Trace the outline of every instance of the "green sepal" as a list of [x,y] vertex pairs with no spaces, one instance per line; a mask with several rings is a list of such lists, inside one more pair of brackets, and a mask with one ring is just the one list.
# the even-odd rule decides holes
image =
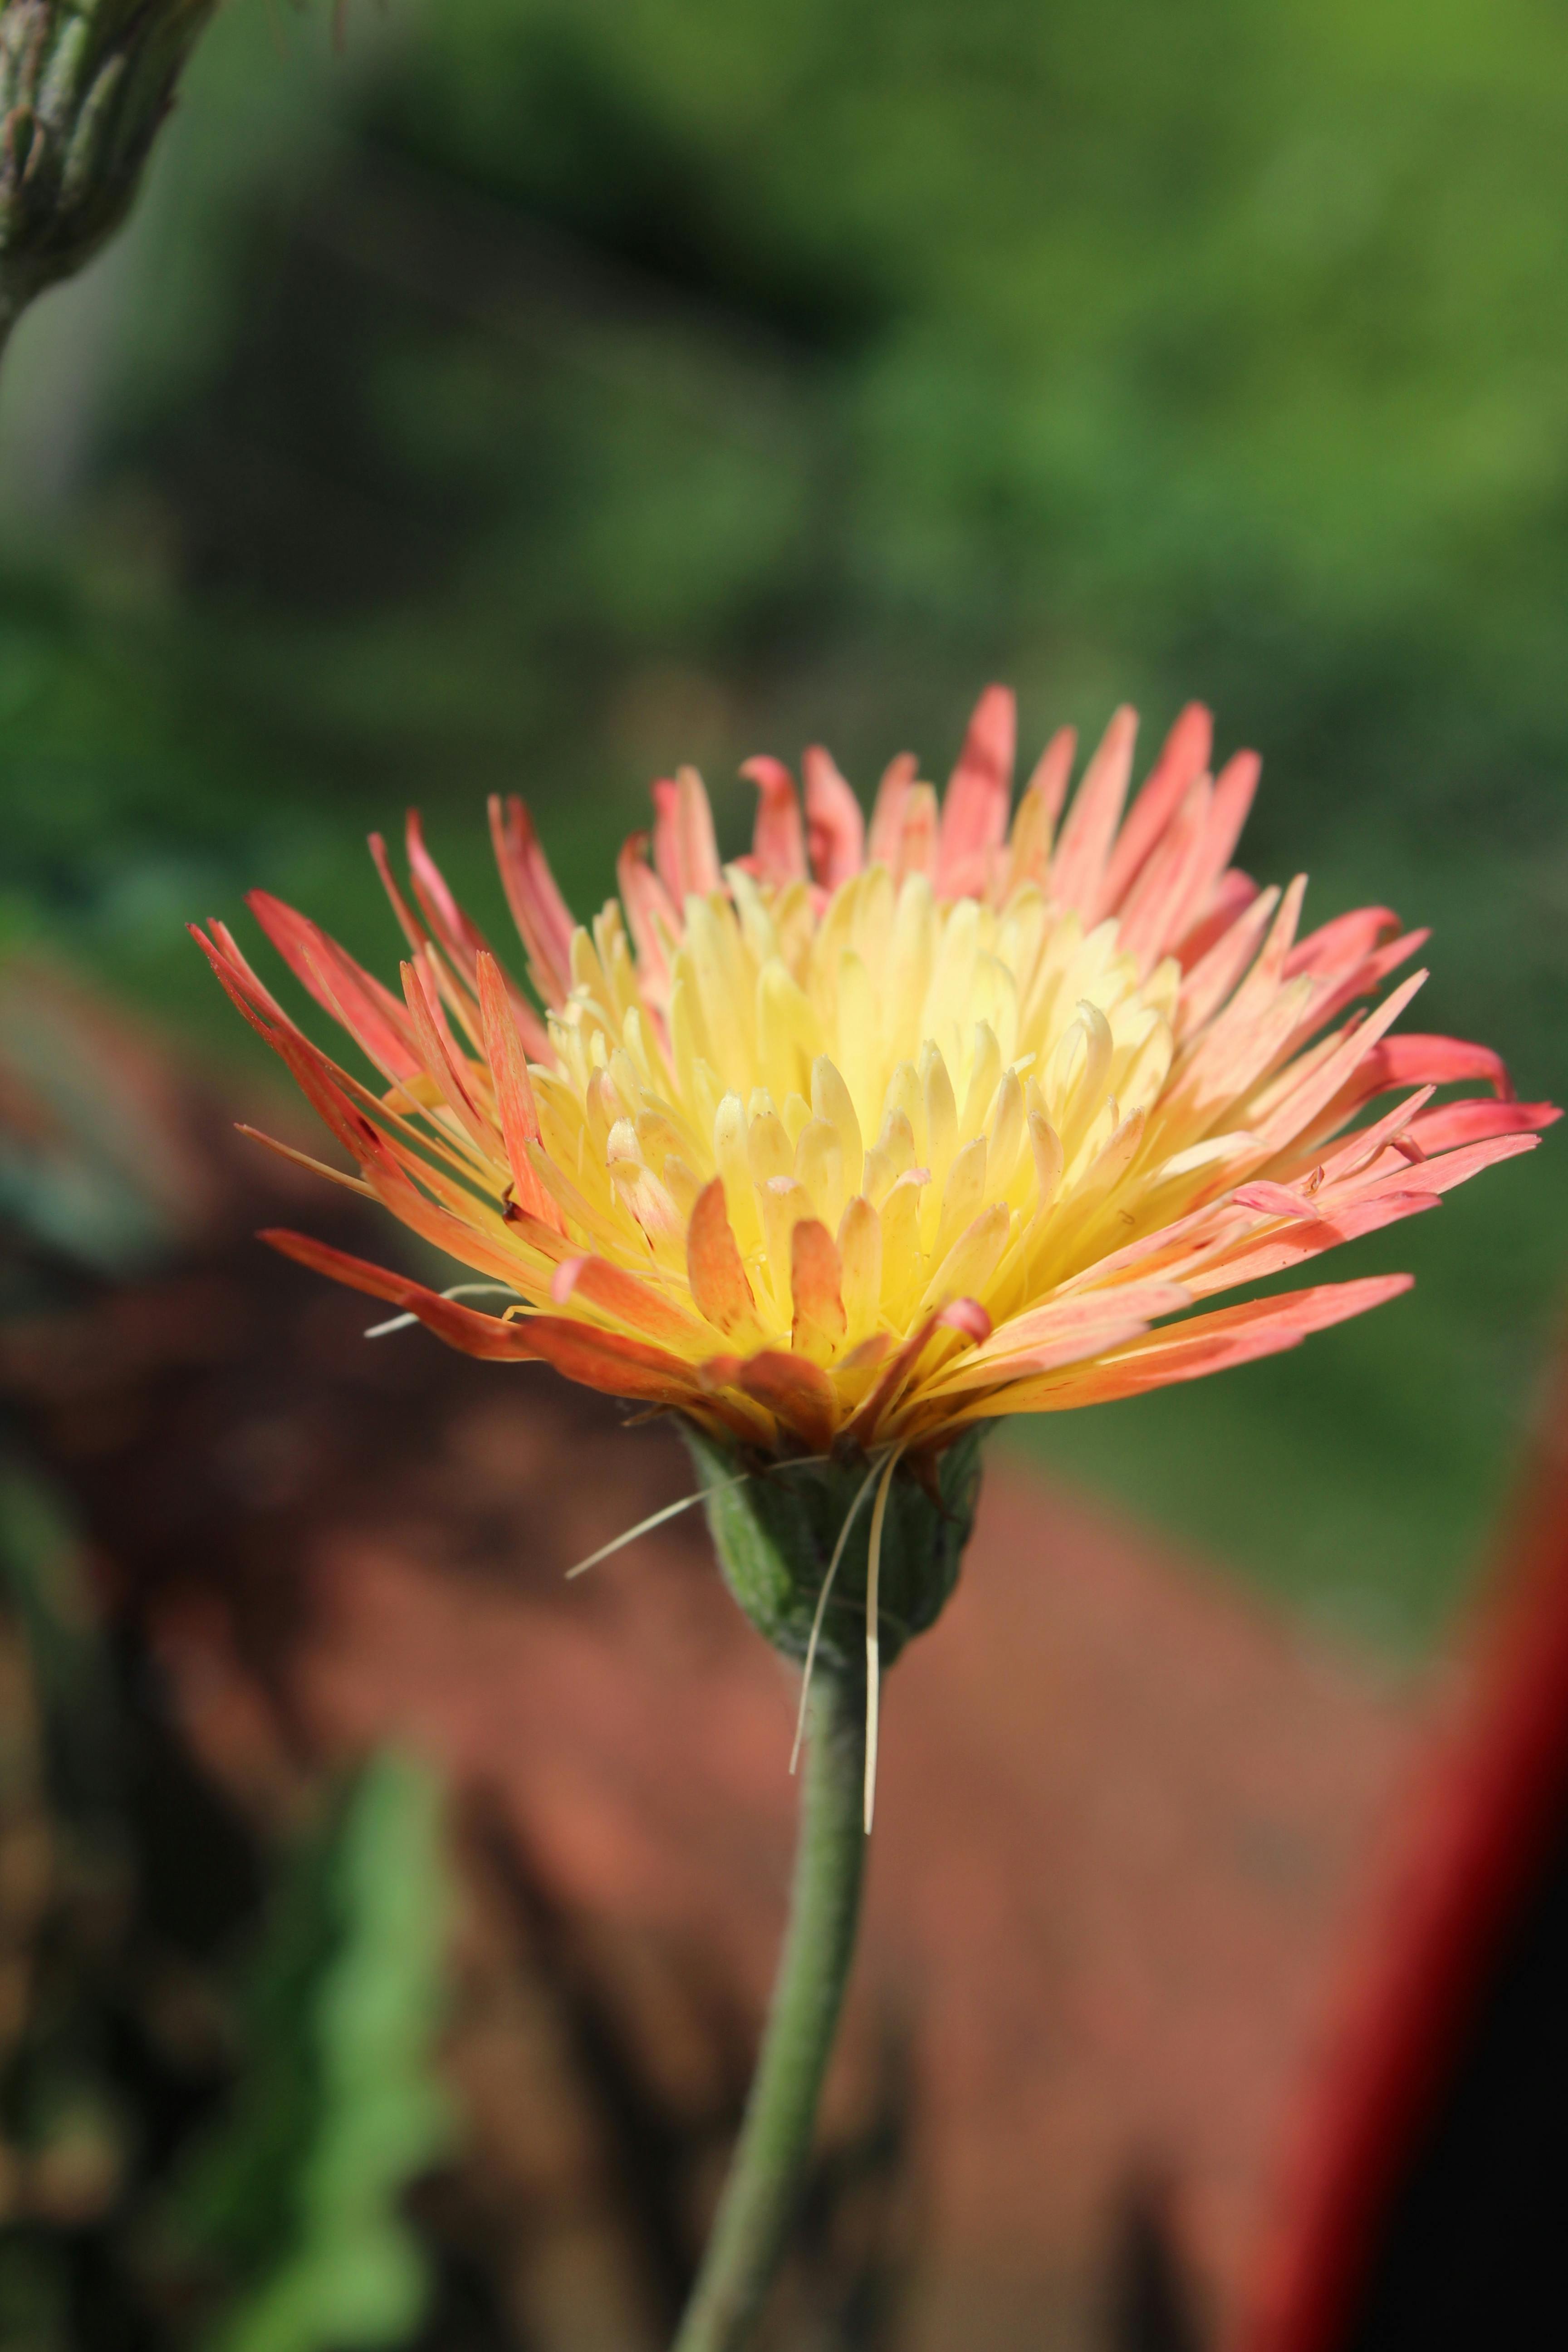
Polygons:
[[[872,1465],[861,1454],[798,1467],[722,1444],[689,1423],[682,1429],[704,1489],[707,1517],[725,1581],[743,1613],[773,1646],[798,1662],[805,1655],[817,1601],[843,1528]],[[882,1665],[889,1664],[907,1642],[933,1624],[954,1589],[978,1497],[984,1423],[967,1428],[940,1456],[933,1470],[942,1505],[901,1460],[890,1483],[883,1528],[879,1579],[879,1622]],[[817,1655],[825,1668],[858,1675],[863,1667],[869,1538],[876,1484],[857,1510],[824,1616]]]

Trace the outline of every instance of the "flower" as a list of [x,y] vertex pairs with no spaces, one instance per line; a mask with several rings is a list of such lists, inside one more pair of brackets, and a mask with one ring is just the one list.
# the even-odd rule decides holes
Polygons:
[[[752,854],[721,865],[705,788],[692,769],[654,785],[655,825],[621,852],[618,896],[585,928],[572,919],[521,801],[490,804],[496,854],[541,1011],[491,953],[407,821],[412,901],[371,844],[409,949],[397,997],[306,918],[259,892],[249,902],[273,946],[375,1067],[369,1085],[320,1052],[281,1008],[219,921],[197,936],[235,1002],[285,1060],[356,1171],[321,1171],[378,1202],[510,1302],[493,1315],[293,1233],[267,1236],[289,1255],[405,1310],[454,1346],[489,1359],[537,1359],[609,1393],[678,1411],[708,1437],[773,1456],[835,1451],[929,1465],[976,1422],[1128,1396],[1278,1351],[1407,1288],[1402,1274],[1316,1286],[1209,1309],[1205,1303],[1422,1210],[1485,1166],[1528,1150],[1555,1109],[1517,1101],[1496,1054],[1447,1037],[1391,1033],[1426,974],[1363,1006],[1423,942],[1383,907],[1356,910],[1298,938],[1305,880],[1263,890],[1230,863],[1259,773],[1248,751],[1209,776],[1210,717],[1188,707],[1126,814],[1136,719],[1118,710],[1068,806],[1074,735],[1051,740],[1010,821],[1014,698],[992,686],[978,704],[943,801],[904,755],[886,771],[868,824],[826,751],[805,753],[804,802],[781,762],[749,762],[760,796]],[[1457,1080],[1490,1090],[1435,1106],[1434,1088]]]

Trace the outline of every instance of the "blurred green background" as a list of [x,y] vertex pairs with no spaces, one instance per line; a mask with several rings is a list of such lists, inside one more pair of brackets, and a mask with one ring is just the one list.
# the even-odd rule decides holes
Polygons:
[[[648,776],[695,757],[738,846],[749,801],[737,761],[824,738],[862,788],[906,744],[940,775],[987,677],[1017,683],[1026,747],[1134,699],[1154,738],[1190,695],[1215,706],[1220,748],[1261,747],[1266,785],[1242,854],[1266,877],[1310,869],[1316,918],[1374,898],[1436,929],[1420,1023],[1496,1044],[1527,1095],[1568,1096],[1568,37],[1557,11],[1523,2],[1254,6],[790,0],[405,0],[330,25],[263,0],[229,0],[196,61],[130,234],[23,322],[0,385],[0,930],[59,945],[235,1066],[252,1052],[180,929],[260,882],[308,906],[371,958],[394,952],[361,839],[418,801],[442,858],[484,921],[500,927],[481,825],[487,790],[524,789],[580,908],[597,901]],[[1485,1555],[1558,1322],[1568,1263],[1568,1161],[1547,1146],[1334,1269],[1415,1268],[1415,1297],[1276,1363],[1156,1399],[1039,1424],[1016,1442],[1322,1614],[1396,1648],[1432,1638]]]

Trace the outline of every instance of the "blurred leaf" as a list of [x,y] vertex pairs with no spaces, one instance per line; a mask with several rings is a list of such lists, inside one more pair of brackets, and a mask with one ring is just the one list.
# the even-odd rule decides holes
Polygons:
[[448,2146],[450,2116],[430,2068],[439,2014],[447,1908],[439,1843],[440,1791],[429,1772],[407,1759],[384,1753],[365,1766],[341,1800],[331,1822],[296,1855],[253,1979],[245,2066],[228,2125],[193,2162],[178,2210],[184,2234],[234,2283],[208,2340],[216,2352],[337,2352],[401,2342],[417,2325],[428,2289],[424,2256],[397,2209],[402,2193]]

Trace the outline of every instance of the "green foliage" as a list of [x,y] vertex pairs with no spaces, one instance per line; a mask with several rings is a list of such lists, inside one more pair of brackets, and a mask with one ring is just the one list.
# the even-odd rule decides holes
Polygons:
[[[171,1892],[158,1841],[182,1837],[178,1871],[235,1879],[234,1825],[179,1795],[165,1749],[153,1760],[98,1622],[73,1528],[46,1483],[9,1454],[0,1469],[0,1830],[49,1858],[37,1894],[22,1870],[0,1885],[0,1927],[20,1998],[0,2027],[0,2342],[39,2352],[95,2344],[90,2313],[112,2308],[153,2343],[218,2352],[364,2352],[405,2342],[420,2323],[430,2286],[426,2250],[400,2210],[406,2189],[448,2150],[453,2120],[434,2071],[449,1917],[438,1784],[428,1769],[393,1752],[375,1755],[338,1790],[315,1829],[280,1861],[237,2014],[160,1904]],[[233,2079],[222,2123],[204,2122],[214,2086],[173,2071],[139,2007],[194,2001],[218,2020]],[[171,2148],[168,2116],[186,2118]],[[183,1889],[184,1913],[203,1907]]]
[[218,2138],[195,2158],[180,2206],[184,2234],[230,2282],[223,2315],[206,2337],[214,2352],[334,2352],[403,2342],[418,2322],[428,2289],[424,2255],[397,2208],[403,2191],[447,2146],[449,2114],[429,2074],[430,2042],[437,2027],[447,1909],[438,1838],[439,1794],[428,1773],[406,1759],[384,1754],[368,1765],[344,1796],[330,1827],[298,1854],[252,1981],[245,2066],[232,2116]]

